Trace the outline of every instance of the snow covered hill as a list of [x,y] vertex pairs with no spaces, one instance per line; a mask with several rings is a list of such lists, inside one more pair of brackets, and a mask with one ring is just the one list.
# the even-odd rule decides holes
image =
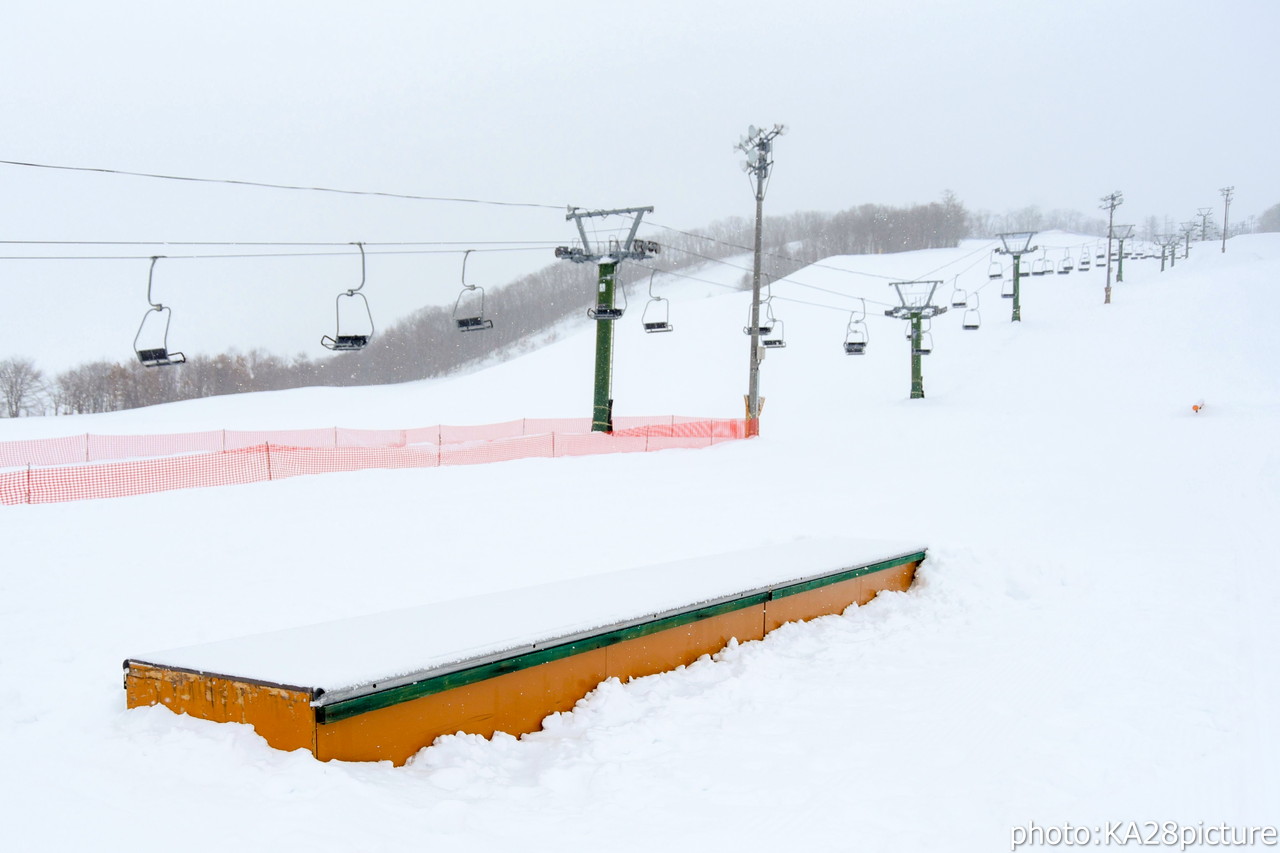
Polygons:
[[[1013,826],[1141,821],[1276,824],[1280,790],[1278,575],[1269,567],[1271,528],[1280,513],[1280,357],[1271,319],[1280,304],[1280,234],[1193,246],[1190,258],[1161,275],[1158,261],[1133,261],[1103,306],[1103,270],[1025,279],[1021,324],[987,278],[990,243],[890,256],[831,258],[773,285],[788,347],[769,351],[763,367],[765,414],[761,439],[697,450],[406,471],[369,471],[96,502],[2,508],[0,743],[7,761],[1,809],[11,849],[223,850],[233,834],[243,849],[448,850],[891,850],[987,851],[1008,848]],[[405,768],[329,763],[271,750],[249,729],[176,717],[160,707],[125,711],[118,664],[129,654],[795,539],[801,535],[927,540],[931,550],[916,587],[843,615],[789,627],[676,672],[599,688],[573,712],[548,719],[543,732],[521,738],[446,737]],[[585,317],[574,333],[534,353],[468,376],[380,388],[314,389],[210,399],[84,418],[0,420],[0,441],[48,435],[325,426],[399,427],[589,413],[593,332]],[[616,413],[740,416],[745,387],[747,294],[688,279],[662,281],[676,333],[645,336],[636,301],[617,329]],[[981,330],[962,331],[958,309],[935,320],[923,400],[909,401],[909,360],[901,322],[884,318],[893,280],[920,277],[980,294]],[[846,357],[841,346],[850,311],[866,298],[871,339],[866,356]],[[1075,249],[1085,238],[1049,232],[1040,245]],[[740,269],[695,274],[732,283]]]

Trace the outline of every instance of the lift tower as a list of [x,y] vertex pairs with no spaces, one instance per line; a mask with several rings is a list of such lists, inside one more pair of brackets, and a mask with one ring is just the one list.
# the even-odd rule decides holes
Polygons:
[[1039,247],[1030,246],[1030,242],[1037,232],[1006,232],[998,235],[1002,243],[1002,248],[995,249],[996,253],[1011,255],[1013,259],[1012,268],[1012,297],[1013,301],[1011,322],[1021,322],[1020,303],[1020,259],[1022,255],[1037,251]]
[[926,345],[923,339],[922,322],[947,311],[947,307],[933,303],[933,297],[942,280],[895,282],[890,284],[896,291],[901,305],[885,310],[886,316],[907,320],[910,324],[909,339],[911,343],[911,399],[924,399],[921,356],[931,352],[932,344]]
[[[587,312],[597,323],[592,431],[612,432],[612,394],[613,322],[623,313],[614,303],[617,266],[624,260],[641,260],[659,251],[658,244],[637,239],[636,235],[644,213],[654,211],[652,206],[632,208],[586,211],[571,206],[565,219],[575,221],[581,241],[581,247],[556,247],[556,257],[578,263],[598,263],[598,287],[596,307]],[[590,243],[583,220],[610,216],[631,216],[632,220],[629,231],[624,239],[611,239],[604,245]]]
[[[1134,231],[1135,226],[1131,224],[1127,225],[1114,225],[1111,229],[1111,235],[1117,242],[1117,247],[1116,266],[1117,268],[1115,282],[1119,283],[1123,283],[1123,270],[1124,248],[1125,241],[1131,238]],[[1109,258],[1107,263],[1110,264]]]

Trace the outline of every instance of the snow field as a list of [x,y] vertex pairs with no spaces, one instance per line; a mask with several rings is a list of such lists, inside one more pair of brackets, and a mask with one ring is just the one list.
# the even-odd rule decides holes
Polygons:
[[[80,504],[6,508],[0,517],[7,541],[0,593],[0,746],[7,758],[2,810],[13,849],[224,849],[233,834],[242,848],[501,850],[778,849],[989,851],[1006,847],[1013,824],[1161,820],[1276,824],[1280,797],[1277,664],[1280,581],[1269,568],[1271,535],[1280,507],[1280,396],[1271,319],[1279,301],[1280,239],[1259,235],[1205,247],[1161,276],[1156,262],[1129,263],[1110,306],[1102,306],[1103,271],[1025,280],[1022,324],[1008,324],[1008,302],[982,290],[983,330],[962,333],[957,311],[936,320],[923,401],[909,401],[907,346],[899,323],[873,319],[867,356],[842,355],[843,314],[779,300],[789,343],[764,361],[765,422],[761,439],[696,450],[412,471],[370,471]],[[675,672],[601,688],[526,738],[446,737],[406,767],[328,763],[271,750],[246,727],[194,721],[158,708],[125,711],[118,664],[126,655],[777,542],[803,535],[925,540],[931,552],[915,587],[844,615],[788,627]],[[209,400],[93,418],[0,422],[0,440],[63,432],[345,425],[368,427],[576,414],[590,405],[591,328],[528,356],[456,379],[370,389],[321,389]],[[743,293],[683,302],[671,291],[674,335],[646,337],[626,319],[619,328],[614,396],[619,414],[692,411],[737,416],[746,374]],[[985,281],[986,253],[972,246],[874,259],[876,272],[910,278],[955,260],[975,289]],[[884,301],[888,285],[811,267],[790,278]],[[774,293],[835,306],[849,301],[782,281]]]

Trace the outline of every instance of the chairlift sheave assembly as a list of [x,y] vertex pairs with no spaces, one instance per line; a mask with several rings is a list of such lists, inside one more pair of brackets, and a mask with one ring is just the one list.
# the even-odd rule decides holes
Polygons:
[[467,258],[473,249],[464,250],[461,279],[462,289],[455,303],[452,316],[459,332],[466,332],[493,329],[493,321],[485,316],[485,292],[482,286],[466,283],[465,273]]
[[[168,347],[168,335],[172,313],[171,308],[155,301],[152,296],[152,284],[155,265],[160,256],[153,256],[151,260],[148,277],[147,298],[150,307],[144,315],[135,337],[134,348],[141,364],[145,367],[153,367],[175,365],[185,363],[185,355],[180,352],[171,352]],[[154,332],[158,327],[160,331],[158,335]]]
[[[333,336],[326,335],[321,338],[321,344],[332,351],[356,351],[365,348],[372,339],[374,332],[374,325],[367,298],[360,292],[366,281],[365,254],[362,243],[356,242],[361,258],[361,281],[359,285],[339,294],[335,300],[336,329]],[[353,323],[353,316],[358,321],[363,314],[363,322]],[[348,321],[344,324],[344,312]]]
[[665,298],[656,296],[653,291],[653,281],[657,270],[652,270],[649,282],[649,299],[642,313],[642,325],[646,333],[660,333],[670,332],[675,329],[670,322],[669,309],[669,301]]

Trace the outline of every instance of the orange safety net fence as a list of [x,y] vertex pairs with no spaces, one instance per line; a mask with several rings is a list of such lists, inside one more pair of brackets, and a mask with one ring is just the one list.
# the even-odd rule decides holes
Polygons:
[[468,465],[540,457],[546,458],[701,447],[746,437],[745,420],[666,417],[616,417],[614,433],[592,432],[590,419],[525,419],[490,425],[427,427],[403,430],[366,430],[339,428],[278,431],[218,431],[148,436],[109,436],[87,435],[0,443],[0,505],[32,504],[127,496],[179,489],[259,482],[305,475],[382,468],[426,468],[447,465]]

